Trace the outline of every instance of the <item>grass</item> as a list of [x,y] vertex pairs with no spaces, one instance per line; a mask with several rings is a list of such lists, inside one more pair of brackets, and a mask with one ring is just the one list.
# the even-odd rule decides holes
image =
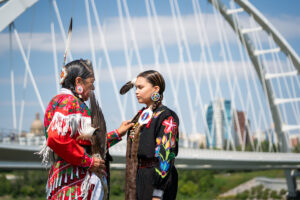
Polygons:
[[256,177],[260,177],[277,178],[284,178],[285,176],[284,171],[282,170],[268,170],[264,171],[259,171],[243,172],[239,172],[227,174],[228,173],[222,174],[217,174],[214,176],[215,182],[214,180],[214,185],[219,188],[220,193],[223,193],[235,187],[252,179]]

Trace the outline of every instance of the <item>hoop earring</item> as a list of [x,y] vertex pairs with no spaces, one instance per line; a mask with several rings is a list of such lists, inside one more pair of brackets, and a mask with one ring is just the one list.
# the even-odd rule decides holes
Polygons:
[[157,92],[155,92],[151,94],[151,100],[155,102],[159,101],[160,99],[160,94]]
[[77,85],[75,89],[76,92],[81,99],[82,97],[82,95],[81,95],[83,92],[83,87],[81,85]]

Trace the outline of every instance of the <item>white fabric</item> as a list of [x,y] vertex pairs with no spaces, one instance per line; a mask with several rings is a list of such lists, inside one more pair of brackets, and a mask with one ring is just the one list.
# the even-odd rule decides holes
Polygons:
[[137,78],[133,78],[135,79],[131,80],[131,83],[135,85]]
[[153,191],[153,195],[151,196],[156,197],[162,198],[163,196],[164,191],[159,189],[154,189]]
[[[58,134],[66,135],[67,132],[70,126],[71,130],[71,136],[72,138],[75,133],[77,129],[79,133],[79,134],[85,136],[85,139],[89,139],[91,137],[95,130],[96,129],[91,126],[91,118],[89,117],[83,117],[80,113],[67,115],[68,116],[63,115],[62,113],[56,112],[48,128],[49,129],[52,125],[52,130],[58,129]],[[61,88],[60,90],[60,94],[65,94],[74,95],[71,90],[65,88]],[[63,121],[65,124],[64,128],[61,127],[62,123]],[[55,122],[55,124],[52,123]]]
[[[98,176],[96,176],[93,172],[90,179],[90,184],[96,185],[95,186],[91,196],[91,200],[102,200],[104,196],[104,189],[101,183],[101,181]],[[107,180],[105,179],[107,178],[103,177],[105,181]]]
[[65,88],[61,88],[59,94],[69,94],[74,96],[74,95],[71,90]]
[[70,127],[71,131],[71,138],[75,133],[77,129],[80,135],[84,135],[88,138],[90,138],[96,129],[91,126],[91,118],[89,117],[85,117],[80,113],[65,115],[59,112],[55,112],[47,131],[49,131],[50,128],[52,131],[57,130],[58,135],[63,135],[64,137],[68,131]]
[[49,156],[51,152],[53,152],[47,145],[47,139],[46,141],[45,139],[42,147],[40,151],[35,153],[36,154],[37,154],[41,156],[42,156],[43,160],[42,158],[42,165],[46,167],[47,167],[48,163],[50,162],[50,158]]

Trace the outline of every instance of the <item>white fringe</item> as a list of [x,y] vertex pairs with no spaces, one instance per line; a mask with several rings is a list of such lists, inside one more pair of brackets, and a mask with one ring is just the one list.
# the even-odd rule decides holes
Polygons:
[[47,183],[45,189],[46,190],[47,198],[47,200],[50,195],[50,190],[48,185],[49,181],[49,180],[48,178]]
[[68,179],[68,174],[66,169],[65,174],[64,182],[67,183]]
[[49,157],[50,153],[54,152],[51,150],[53,149],[50,149],[47,145],[47,140],[45,140],[43,145],[40,151],[33,154],[37,154],[41,156],[42,156],[43,160],[42,158],[42,164],[41,162],[42,166],[43,166],[47,167],[48,165],[49,162],[50,164],[50,155]]
[[75,200],[78,200],[77,187],[76,185],[75,188]]
[[56,178],[55,181],[55,190],[58,186],[59,178]]
[[72,166],[71,175],[70,179],[73,180],[73,172],[74,168]]
[[59,188],[62,184],[62,178],[63,176],[62,173],[59,179]]
[[95,130],[96,129],[91,126],[91,118],[89,117],[85,117],[80,113],[75,114],[65,115],[59,112],[55,112],[55,113],[47,131],[51,128],[52,132],[56,130],[59,135],[65,136],[70,128],[71,132],[71,137],[73,137],[78,130],[79,135],[83,135],[85,139],[86,138],[90,139]]
[[76,177],[79,178],[79,170],[77,166],[76,169]]
[[70,189],[69,192],[70,190],[69,195],[69,200],[72,200],[72,191],[70,187]]
[[91,185],[90,180],[90,176],[89,172],[87,172],[85,177],[81,185],[81,196],[83,200],[86,200],[87,199],[89,190]]

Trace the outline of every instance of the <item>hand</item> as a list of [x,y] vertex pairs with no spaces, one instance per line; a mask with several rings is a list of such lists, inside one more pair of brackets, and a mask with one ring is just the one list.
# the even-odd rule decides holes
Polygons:
[[125,135],[126,131],[130,128],[134,126],[134,123],[130,123],[131,120],[127,120],[127,121],[122,122],[121,126],[117,129],[121,137]]
[[105,165],[105,161],[97,157],[93,157],[94,159],[94,161],[93,165],[90,169],[90,171],[95,172],[105,173],[105,167],[106,169]]

